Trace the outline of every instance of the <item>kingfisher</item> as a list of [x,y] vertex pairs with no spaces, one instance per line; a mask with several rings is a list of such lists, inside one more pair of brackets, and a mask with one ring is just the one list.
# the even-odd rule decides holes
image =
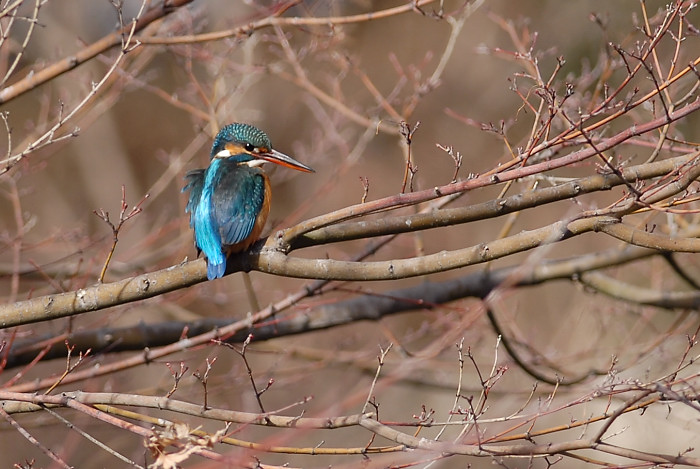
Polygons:
[[263,229],[270,210],[271,190],[269,178],[260,166],[267,162],[274,163],[304,172],[315,172],[312,168],[272,148],[269,137],[261,130],[251,125],[242,123],[232,123],[222,128],[215,137],[210,154],[210,165],[205,169],[198,169],[188,172],[185,177],[186,183],[181,192],[190,191],[185,213],[190,213],[190,226],[194,231],[194,238],[198,253],[203,252],[207,259],[207,278],[211,280],[222,277],[226,270],[226,261],[229,254],[245,251],[258,239]]

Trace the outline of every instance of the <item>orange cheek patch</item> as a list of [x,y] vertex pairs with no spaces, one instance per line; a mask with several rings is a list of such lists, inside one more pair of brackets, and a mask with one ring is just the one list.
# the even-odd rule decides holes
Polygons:
[[235,143],[228,143],[225,145],[225,149],[229,151],[231,155],[244,154],[248,154],[249,152],[245,150],[245,149],[242,145]]

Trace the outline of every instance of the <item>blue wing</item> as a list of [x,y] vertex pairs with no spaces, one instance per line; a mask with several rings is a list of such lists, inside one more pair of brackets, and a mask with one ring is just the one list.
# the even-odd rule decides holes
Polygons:
[[222,170],[213,194],[213,217],[218,228],[221,239],[223,245],[234,245],[245,241],[251,234],[255,225],[257,217],[263,206],[265,191],[265,181],[261,169],[238,165],[233,171]]
[[189,172],[185,177],[187,182],[182,191],[190,191],[186,210],[190,215],[190,226],[194,229],[196,249],[203,252],[207,258],[209,280],[222,277],[226,269],[226,246],[234,245],[246,240],[252,233],[257,217],[263,206],[265,191],[265,180],[260,168],[252,168],[224,160],[214,159],[206,170],[199,169]]
[[204,177],[205,169],[197,169],[188,172],[185,176],[186,184],[182,189],[181,192],[190,191],[189,196],[185,211],[186,213],[190,213],[190,227],[194,227],[194,216],[200,199],[204,181]]

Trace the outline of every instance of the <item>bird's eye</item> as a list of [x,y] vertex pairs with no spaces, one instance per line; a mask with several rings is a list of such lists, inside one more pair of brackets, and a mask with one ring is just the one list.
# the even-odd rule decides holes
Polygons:
[[251,143],[246,143],[244,146],[245,150],[249,152],[254,152],[255,148]]

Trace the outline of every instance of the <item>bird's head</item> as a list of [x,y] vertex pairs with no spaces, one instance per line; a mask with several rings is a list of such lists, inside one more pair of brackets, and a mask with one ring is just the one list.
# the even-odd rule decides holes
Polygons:
[[259,166],[266,162],[270,162],[305,172],[315,172],[312,168],[272,148],[270,140],[264,132],[252,125],[240,123],[233,123],[222,128],[218,133],[214,141],[210,155],[211,159],[220,158],[225,158],[250,167]]

